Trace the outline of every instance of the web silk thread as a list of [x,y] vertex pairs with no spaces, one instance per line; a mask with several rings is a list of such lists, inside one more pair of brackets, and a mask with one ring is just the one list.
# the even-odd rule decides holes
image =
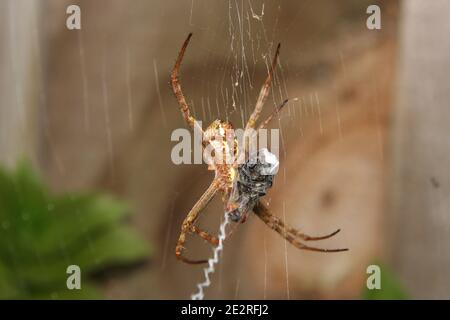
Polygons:
[[224,221],[221,223],[219,231],[218,240],[218,245],[213,250],[213,254],[212,258],[208,259],[208,266],[203,269],[204,273],[205,279],[204,281],[197,284],[198,291],[190,296],[192,300],[204,300],[204,289],[208,288],[211,284],[210,275],[215,272],[215,265],[219,263],[220,254],[223,250],[223,243],[226,237],[226,228],[229,223],[229,216],[226,212],[224,216]]

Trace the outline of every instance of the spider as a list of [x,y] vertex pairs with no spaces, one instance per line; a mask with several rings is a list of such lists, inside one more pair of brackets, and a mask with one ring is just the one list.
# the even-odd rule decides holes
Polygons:
[[[192,234],[197,235],[213,245],[218,245],[218,238],[201,229],[194,224],[203,210],[217,193],[221,193],[225,209],[230,215],[232,221],[243,223],[249,211],[253,211],[267,226],[278,233],[289,242],[299,249],[322,252],[338,252],[345,251],[349,249],[325,249],[308,246],[304,242],[330,238],[338,233],[339,229],[327,235],[314,237],[300,232],[286,224],[279,218],[273,215],[265,204],[259,199],[273,183],[270,174],[264,178],[261,174],[262,163],[258,162],[262,154],[256,154],[253,159],[257,159],[256,165],[250,166],[248,162],[242,165],[238,160],[228,163],[213,160],[209,165],[209,170],[215,170],[215,177],[210,185],[186,216],[181,226],[181,231],[176,245],[175,252],[177,258],[185,263],[194,264],[206,263],[208,260],[192,260],[185,257],[183,253],[187,235]],[[233,148],[237,142],[235,138],[230,141],[229,136],[234,133],[232,124],[226,121],[216,120],[204,131],[198,121],[192,116],[179,82],[178,75],[185,52],[192,36],[191,32],[182,45],[171,74],[171,85],[185,121],[192,130],[199,130],[202,134],[202,148],[212,147],[216,153],[234,150],[233,155],[240,159],[246,153]],[[257,127],[255,127],[265,102],[269,94],[269,91],[280,50],[280,44],[278,44],[273,60],[269,68],[267,77],[261,89],[254,109],[245,127],[244,135],[250,135],[252,130],[265,128],[271,120],[286,104],[288,100],[283,101],[281,105],[274,109],[270,116]],[[213,138],[218,133],[220,138],[228,138],[223,140]],[[248,179],[243,176],[252,177]],[[260,185],[260,189],[255,188]]]

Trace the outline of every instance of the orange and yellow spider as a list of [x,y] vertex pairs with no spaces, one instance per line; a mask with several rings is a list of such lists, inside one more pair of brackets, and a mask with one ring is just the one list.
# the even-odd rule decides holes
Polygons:
[[[179,84],[178,75],[182,60],[192,35],[191,32],[182,46],[171,74],[171,83],[173,91],[178,101],[183,117],[192,130],[199,130],[202,134],[202,148],[212,148],[215,155],[222,154],[230,156],[230,149],[233,162],[223,161],[224,157],[212,157],[208,168],[215,171],[215,176],[211,184],[189,212],[183,222],[175,251],[176,257],[183,262],[193,264],[206,263],[208,260],[191,260],[183,256],[184,245],[188,234],[196,234],[213,245],[218,245],[218,238],[201,229],[194,224],[202,210],[204,209],[217,193],[221,193],[225,211],[231,213],[237,213],[232,220],[238,222],[244,222],[248,212],[252,211],[269,227],[274,230],[296,247],[300,249],[322,252],[341,252],[349,249],[325,249],[308,246],[301,241],[323,240],[331,237],[338,233],[339,229],[332,233],[324,236],[314,237],[304,234],[286,224],[279,218],[271,214],[268,208],[259,199],[271,185],[271,178],[269,182],[260,173],[254,178],[255,172],[250,172],[252,167],[242,164],[242,157],[246,154],[246,150],[238,150],[232,124],[226,121],[216,120],[203,132],[201,126],[191,114],[190,110]],[[280,44],[278,44],[272,63],[269,67],[268,75],[261,89],[254,109],[245,127],[244,138],[254,135],[255,129],[264,129],[270,121],[286,104],[287,100],[274,110],[269,117],[256,128],[256,124],[268,95],[280,49]],[[253,176],[248,183],[239,180],[245,180],[241,175]],[[252,187],[263,185],[262,190],[253,191]],[[239,181],[245,191],[237,190]],[[239,203],[242,198],[246,199],[246,206]],[[239,192],[242,197],[235,197]],[[261,179],[256,182],[251,179]]]

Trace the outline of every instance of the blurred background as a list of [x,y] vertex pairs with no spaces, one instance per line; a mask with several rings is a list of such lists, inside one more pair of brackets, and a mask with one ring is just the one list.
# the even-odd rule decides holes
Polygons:
[[[33,298],[187,299],[203,276],[202,267],[183,264],[175,259],[174,250],[182,220],[209,184],[214,174],[203,165],[173,165],[169,154],[176,143],[169,140],[173,130],[186,127],[169,84],[169,74],[180,47],[189,32],[194,34],[183,62],[180,78],[184,93],[195,114],[206,125],[216,119],[226,119],[241,128],[253,108],[277,42],[281,42],[280,62],[263,117],[285,98],[296,98],[270,127],[281,129],[280,171],[267,198],[273,213],[310,235],[322,235],[341,227],[340,234],[319,244],[324,247],[349,247],[349,253],[323,254],[296,250],[252,215],[226,242],[222,258],[205,296],[209,299],[271,299],[450,298],[450,220],[448,216],[450,175],[446,165],[450,159],[450,147],[447,136],[450,119],[450,43],[449,0],[425,1],[325,0],[280,1],[238,0],[132,1],[0,0],[0,298]],[[215,234],[224,215],[219,196],[207,207],[198,224]],[[75,293],[66,290],[67,265],[81,265],[83,289]],[[375,294],[366,290],[367,267],[373,263],[381,266],[382,290]],[[192,236],[186,245],[188,256],[202,258],[210,256],[211,247]],[[81,30],[68,30],[66,8],[74,3],[81,8]],[[368,6],[374,4],[381,8],[381,30],[369,30],[366,25]]]

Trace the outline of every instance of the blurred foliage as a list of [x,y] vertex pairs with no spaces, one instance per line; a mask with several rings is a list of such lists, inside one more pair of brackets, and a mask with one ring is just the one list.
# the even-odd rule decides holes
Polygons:
[[[0,299],[83,299],[98,298],[99,294],[90,281],[88,275],[105,269],[112,266],[121,266],[136,262],[146,257],[150,251],[147,245],[133,230],[122,223],[129,209],[125,204],[108,196],[96,194],[69,194],[58,196],[51,194],[34,173],[28,163],[21,163],[13,173],[0,168]],[[78,265],[81,269],[81,290],[67,290],[66,281],[69,276],[66,272],[68,265]]]
[[363,299],[368,300],[405,300],[410,298],[403,288],[400,282],[397,277],[390,268],[389,269],[386,265],[379,262],[375,262],[374,265],[378,265],[381,270],[381,289],[375,289],[369,290],[366,285],[363,294]]

